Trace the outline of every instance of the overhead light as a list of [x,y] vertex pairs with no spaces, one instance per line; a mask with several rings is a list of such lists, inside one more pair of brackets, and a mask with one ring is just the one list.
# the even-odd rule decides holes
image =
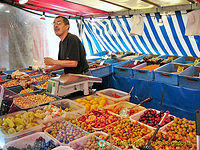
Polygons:
[[45,20],[46,20],[45,17],[45,12],[43,12],[43,14],[40,19]]
[[19,4],[24,4],[28,2],[28,0],[19,0]]

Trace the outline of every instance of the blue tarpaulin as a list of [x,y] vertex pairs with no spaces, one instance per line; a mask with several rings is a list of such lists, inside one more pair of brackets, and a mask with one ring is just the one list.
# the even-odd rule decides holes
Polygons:
[[133,85],[135,87],[134,88],[131,94],[131,102],[136,103],[138,103],[145,99],[149,97],[153,97],[153,101],[147,104],[143,105],[144,106],[148,108],[153,108],[158,110],[162,110],[164,111],[169,110],[171,114],[181,118],[186,118],[190,120],[195,120],[195,111],[200,108],[200,98],[199,96],[200,90],[191,89],[187,88],[183,88],[176,86],[168,85],[163,83],[159,83],[154,81],[150,81],[140,80],[132,78],[127,77],[123,77],[115,75],[111,75],[109,81],[110,87],[124,91],[129,92],[131,89]]

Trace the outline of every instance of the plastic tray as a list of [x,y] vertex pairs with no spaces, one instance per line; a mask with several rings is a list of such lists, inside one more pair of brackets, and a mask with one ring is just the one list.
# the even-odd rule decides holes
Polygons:
[[[104,96],[108,99],[114,101],[116,103],[122,101],[130,101],[130,94],[126,92],[110,88],[102,90],[96,92],[96,94],[100,96]],[[117,95],[121,97],[117,98],[115,94],[117,94]],[[114,96],[115,95],[115,98]]]
[[[141,142],[143,146],[144,144],[144,139],[147,138],[145,139],[150,139],[153,134],[154,133],[150,133],[148,134],[136,141],[135,140],[134,150],[141,150],[135,146],[137,145],[135,144],[141,144]],[[177,143],[178,146],[181,146],[181,144],[183,145],[187,143],[187,142],[191,144],[191,148],[188,150],[195,150],[194,146],[195,145],[190,142],[186,140],[182,140],[185,142],[182,143]],[[166,135],[167,137],[171,135],[169,135],[160,131],[158,131],[157,135],[158,137],[158,133],[160,133]],[[160,143],[158,143],[158,147],[160,145],[162,145],[165,143],[163,141]],[[170,144],[171,143],[166,143],[164,144],[169,144],[170,147]],[[175,145],[175,143],[172,143],[171,145]],[[174,148],[172,149],[177,149],[175,148]],[[174,139],[176,139],[175,137]],[[147,144],[146,142],[145,144]]]
[[13,146],[19,149],[25,148],[29,145],[33,146],[36,139],[40,137],[42,137],[46,140],[44,141],[47,142],[51,140],[53,140],[54,144],[60,144],[56,142],[58,141],[56,141],[43,132],[36,132],[36,133],[23,137],[13,141],[7,143],[4,147],[6,150],[9,146]]
[[172,74],[172,72],[176,72],[179,66],[184,67],[184,70],[190,66],[186,65],[183,65],[179,64],[169,63],[170,64],[163,65],[163,66],[156,69],[155,70],[155,81],[157,81],[163,83],[174,85],[178,85],[179,83],[179,79],[178,75],[181,73],[177,74]]
[[[157,129],[156,128],[146,124],[139,121],[140,117],[140,116],[144,114],[144,111],[148,110],[150,109],[145,109],[147,110],[144,110],[137,113],[131,116],[130,115],[130,119],[131,121],[135,121],[139,122],[139,123],[144,125],[153,129]],[[170,122],[166,124],[159,129],[162,129],[166,127],[164,126],[167,126]],[[160,113],[160,111],[156,110],[157,113]],[[152,109],[150,110],[154,110],[156,109]],[[171,116],[173,115],[169,115],[167,116]]]
[[[194,63],[197,58],[197,61],[198,59],[200,63],[200,58],[196,57],[188,56],[183,56],[179,58],[174,61],[174,63],[176,63],[188,65],[192,65],[192,63]],[[193,64],[193,66],[194,65],[196,64]]]
[[61,100],[61,98],[59,97],[48,93],[43,90],[39,90],[39,91],[30,92],[30,93],[21,94],[20,97],[21,98],[27,102],[28,103],[32,103],[32,106],[28,107],[22,107],[18,105],[20,104],[16,104],[14,100],[14,104],[20,109],[23,110],[27,110],[31,108],[33,108],[39,105],[40,106],[42,106],[51,103],[49,102],[39,104],[35,104],[35,103],[29,100],[24,98],[24,96],[26,96],[30,94],[36,94],[34,95],[38,94],[43,93],[47,95],[48,96],[56,98],[56,102],[57,100]]
[[67,99],[63,99],[63,100],[49,103],[56,106],[59,108],[65,109],[67,108],[71,108],[74,110],[72,111],[66,112],[64,116],[64,119],[69,120],[73,120],[77,118],[81,115],[85,114],[86,109],[85,106],[83,106],[80,104],[74,101]]
[[[96,68],[94,68],[90,69],[93,76],[98,77],[103,77],[107,76],[111,74],[111,65],[107,64],[104,65],[107,65],[102,67]],[[97,64],[100,64],[98,61]],[[95,62],[94,64],[96,64]],[[91,65],[93,65],[92,63]]]
[[[39,131],[42,131],[43,126],[44,128],[43,124],[38,124],[40,125],[34,126],[33,127],[17,132],[16,132],[12,134],[5,134],[1,132],[1,136],[4,138],[5,142],[8,142],[13,140],[18,139],[22,137],[26,136],[30,134],[32,134]],[[17,112],[6,115],[0,117],[2,119],[9,116],[10,117],[18,114],[22,114],[26,112],[24,111],[20,111],[18,112]]]
[[51,150],[74,150],[68,146],[59,146],[53,149]]
[[144,63],[143,63],[137,66],[132,69],[134,76],[134,78],[139,79],[151,81],[153,81],[155,77],[154,72],[154,70],[148,71],[150,70],[144,70],[140,68],[142,68],[148,65],[147,64],[146,62]]
[[[55,138],[50,134],[48,133],[53,131],[53,126],[50,127],[45,129],[44,132],[59,143],[61,144],[59,145],[64,145],[64,146],[68,144],[70,142],[77,139],[87,135],[89,134],[87,133],[83,130],[70,123],[66,121],[59,121],[55,123],[60,123],[61,125],[57,133],[54,133],[56,137]],[[71,139],[70,139],[66,137],[65,138],[62,136],[67,136],[65,135],[70,136]],[[67,132],[66,130],[67,128]]]
[[[108,149],[112,150],[119,149],[121,148],[118,148],[112,145],[108,142],[105,142],[105,146],[104,144],[101,148],[99,145],[100,143],[98,142],[102,139],[97,136],[102,135],[109,136],[106,133],[102,132],[95,132],[93,133],[88,135],[73,141],[68,144],[68,146],[69,146],[76,150],[89,149]],[[91,145],[92,143],[94,145]],[[88,147],[85,146],[90,146]],[[89,143],[90,145],[88,145]]]
[[[119,115],[120,110],[124,108],[130,108],[135,106],[136,104],[131,103],[126,101],[121,101],[123,102],[119,102],[112,105],[107,105],[109,106],[104,107],[104,109],[108,109],[110,111]],[[141,111],[147,109],[145,107],[139,106],[133,110],[138,109],[138,112],[135,113],[137,113]]]
[[[84,104],[80,102],[80,103],[77,101],[77,103],[81,104],[80,105],[86,108],[86,112],[90,111],[91,107],[92,104],[93,105],[97,105],[98,104],[98,107],[96,108],[93,109],[101,109],[108,105],[111,105],[115,103],[111,100],[107,98],[106,97],[106,102],[105,106],[101,107],[100,103],[95,104],[93,103],[91,104],[91,101],[94,101],[94,103],[97,98],[98,98],[98,99],[102,97],[103,96],[95,95],[88,95],[90,96],[86,96],[81,98],[80,99],[82,100],[86,100],[85,104]],[[90,105],[90,109],[88,109],[86,105],[88,104],[89,102],[91,105]],[[87,97],[90,97],[91,99],[92,100],[88,100]],[[78,100],[79,98],[77,99],[75,100]]]
[[[194,89],[200,89],[200,76],[199,78],[200,70],[200,65],[199,67],[197,66],[193,66],[189,67],[179,74],[179,85],[180,87],[184,87]],[[197,77],[194,77],[195,76]]]

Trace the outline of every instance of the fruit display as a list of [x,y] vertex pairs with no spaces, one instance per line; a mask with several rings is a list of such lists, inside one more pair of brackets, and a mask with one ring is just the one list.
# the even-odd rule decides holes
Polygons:
[[144,70],[146,70],[151,71],[158,68],[160,65],[148,65],[139,69]]
[[37,85],[37,87],[39,87],[43,89],[47,89],[47,82],[49,81],[47,81],[41,84]]
[[47,141],[42,137],[40,137],[42,136],[38,137],[35,141],[33,146],[32,147],[29,143],[26,147],[22,148],[19,148],[21,149],[14,147],[16,146],[10,146],[6,149],[9,150],[50,150],[58,146],[52,141],[53,140]]
[[[137,115],[139,115],[139,119],[138,121],[148,125],[152,127],[157,128],[159,123],[164,115],[164,111],[160,111],[160,112],[156,110],[150,109],[145,110],[144,112],[140,112],[142,113]],[[172,116],[168,116],[165,120],[163,124],[161,125],[163,126],[170,122],[174,120],[174,117]],[[134,117],[135,116],[131,117],[134,118]]]
[[39,125],[37,121],[35,120],[37,120],[37,116],[32,112],[22,112],[20,113],[11,115],[9,114],[8,116],[2,117],[0,120],[1,130],[4,134],[8,135],[6,134],[11,134],[22,131],[26,129],[28,129],[35,126]]
[[[192,143],[181,138],[174,135],[170,135],[162,133],[163,132],[158,132],[156,135],[156,136],[151,143],[151,146],[156,150],[187,150],[193,150],[193,144],[190,144]],[[151,134],[149,134],[135,142],[134,141],[134,145],[138,148],[143,146],[146,145],[153,134],[152,132]]]
[[86,107],[86,111],[92,111],[93,109],[96,110],[100,108],[102,108],[106,106],[106,105],[113,104],[113,102],[109,100],[104,96],[88,96],[85,98],[79,99],[81,98],[74,100],[77,102]]
[[57,139],[60,143],[67,144],[71,141],[72,141],[87,135],[87,133],[83,130],[66,121],[59,121],[55,123],[49,128],[45,129],[45,132],[54,138]]
[[55,97],[52,97],[45,94],[41,95],[42,94],[36,94],[36,95],[32,93],[28,94],[21,96],[13,98],[14,104],[15,104],[21,108],[25,109],[28,108],[38,105],[39,105],[53,101],[57,100],[56,99]]
[[93,133],[95,131],[90,124],[87,124],[84,122],[76,120],[68,120],[68,121],[77,126],[88,132]]
[[29,88],[26,88],[26,89],[19,91],[21,92],[17,94],[22,94],[26,93],[33,92],[33,89]]
[[6,81],[10,79],[0,79],[0,82]]
[[9,87],[16,86],[20,84],[18,81],[19,80],[11,80],[9,81],[8,81],[2,84],[3,87]]
[[[129,102],[124,101],[111,105],[106,106],[105,109],[109,110],[110,111],[119,115],[120,115],[120,111],[123,109],[128,108],[130,108],[136,105],[134,104]],[[128,115],[130,116],[143,110],[147,108],[145,108],[140,106],[137,107],[132,109],[128,111]]]
[[131,122],[133,121],[122,119],[124,120],[119,120],[110,125],[105,127],[103,130],[103,132],[106,132],[110,137],[110,139],[108,141],[112,144],[117,146],[123,149],[124,148],[127,146],[131,146],[133,142],[150,133],[152,130],[145,126],[140,124],[141,123],[135,122]]
[[167,126],[163,131],[169,134],[182,136],[182,138],[183,138],[192,142],[192,143],[196,143],[196,125],[195,121],[190,121],[184,118],[182,119],[175,117],[173,122],[168,125]]
[[82,116],[77,119],[79,121],[85,122],[86,124],[90,124],[92,127],[97,128],[101,128],[105,127],[105,126],[110,124],[118,120],[119,119],[121,118],[115,115],[110,114],[107,110],[99,110],[97,111],[93,110],[91,111],[85,115]]
[[38,82],[50,79],[52,77],[48,75],[43,75],[45,76],[41,76],[34,79],[36,79],[36,82]]
[[102,65],[100,63],[97,63],[89,65],[89,69],[94,69],[107,66],[109,65],[105,63]]
[[143,60],[141,61],[134,60],[136,61],[132,62],[131,62],[121,67],[126,68],[132,68],[145,62]]
[[100,144],[101,140],[100,142],[101,139],[97,137],[90,135],[77,140],[70,143],[69,144],[70,147],[76,150],[91,150],[95,149],[94,150],[98,149],[105,150],[114,150],[118,149],[107,142],[105,141],[101,141],[106,143],[102,143],[102,145]]
[[33,73],[28,73],[29,76],[31,76],[43,74],[42,72],[31,72]]

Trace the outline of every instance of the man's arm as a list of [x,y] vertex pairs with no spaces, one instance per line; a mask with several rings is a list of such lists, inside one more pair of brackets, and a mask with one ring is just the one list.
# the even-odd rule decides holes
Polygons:
[[55,65],[63,68],[66,67],[77,67],[78,61],[70,60],[55,60],[51,58],[47,57],[45,57],[44,60],[45,65],[54,66]]

